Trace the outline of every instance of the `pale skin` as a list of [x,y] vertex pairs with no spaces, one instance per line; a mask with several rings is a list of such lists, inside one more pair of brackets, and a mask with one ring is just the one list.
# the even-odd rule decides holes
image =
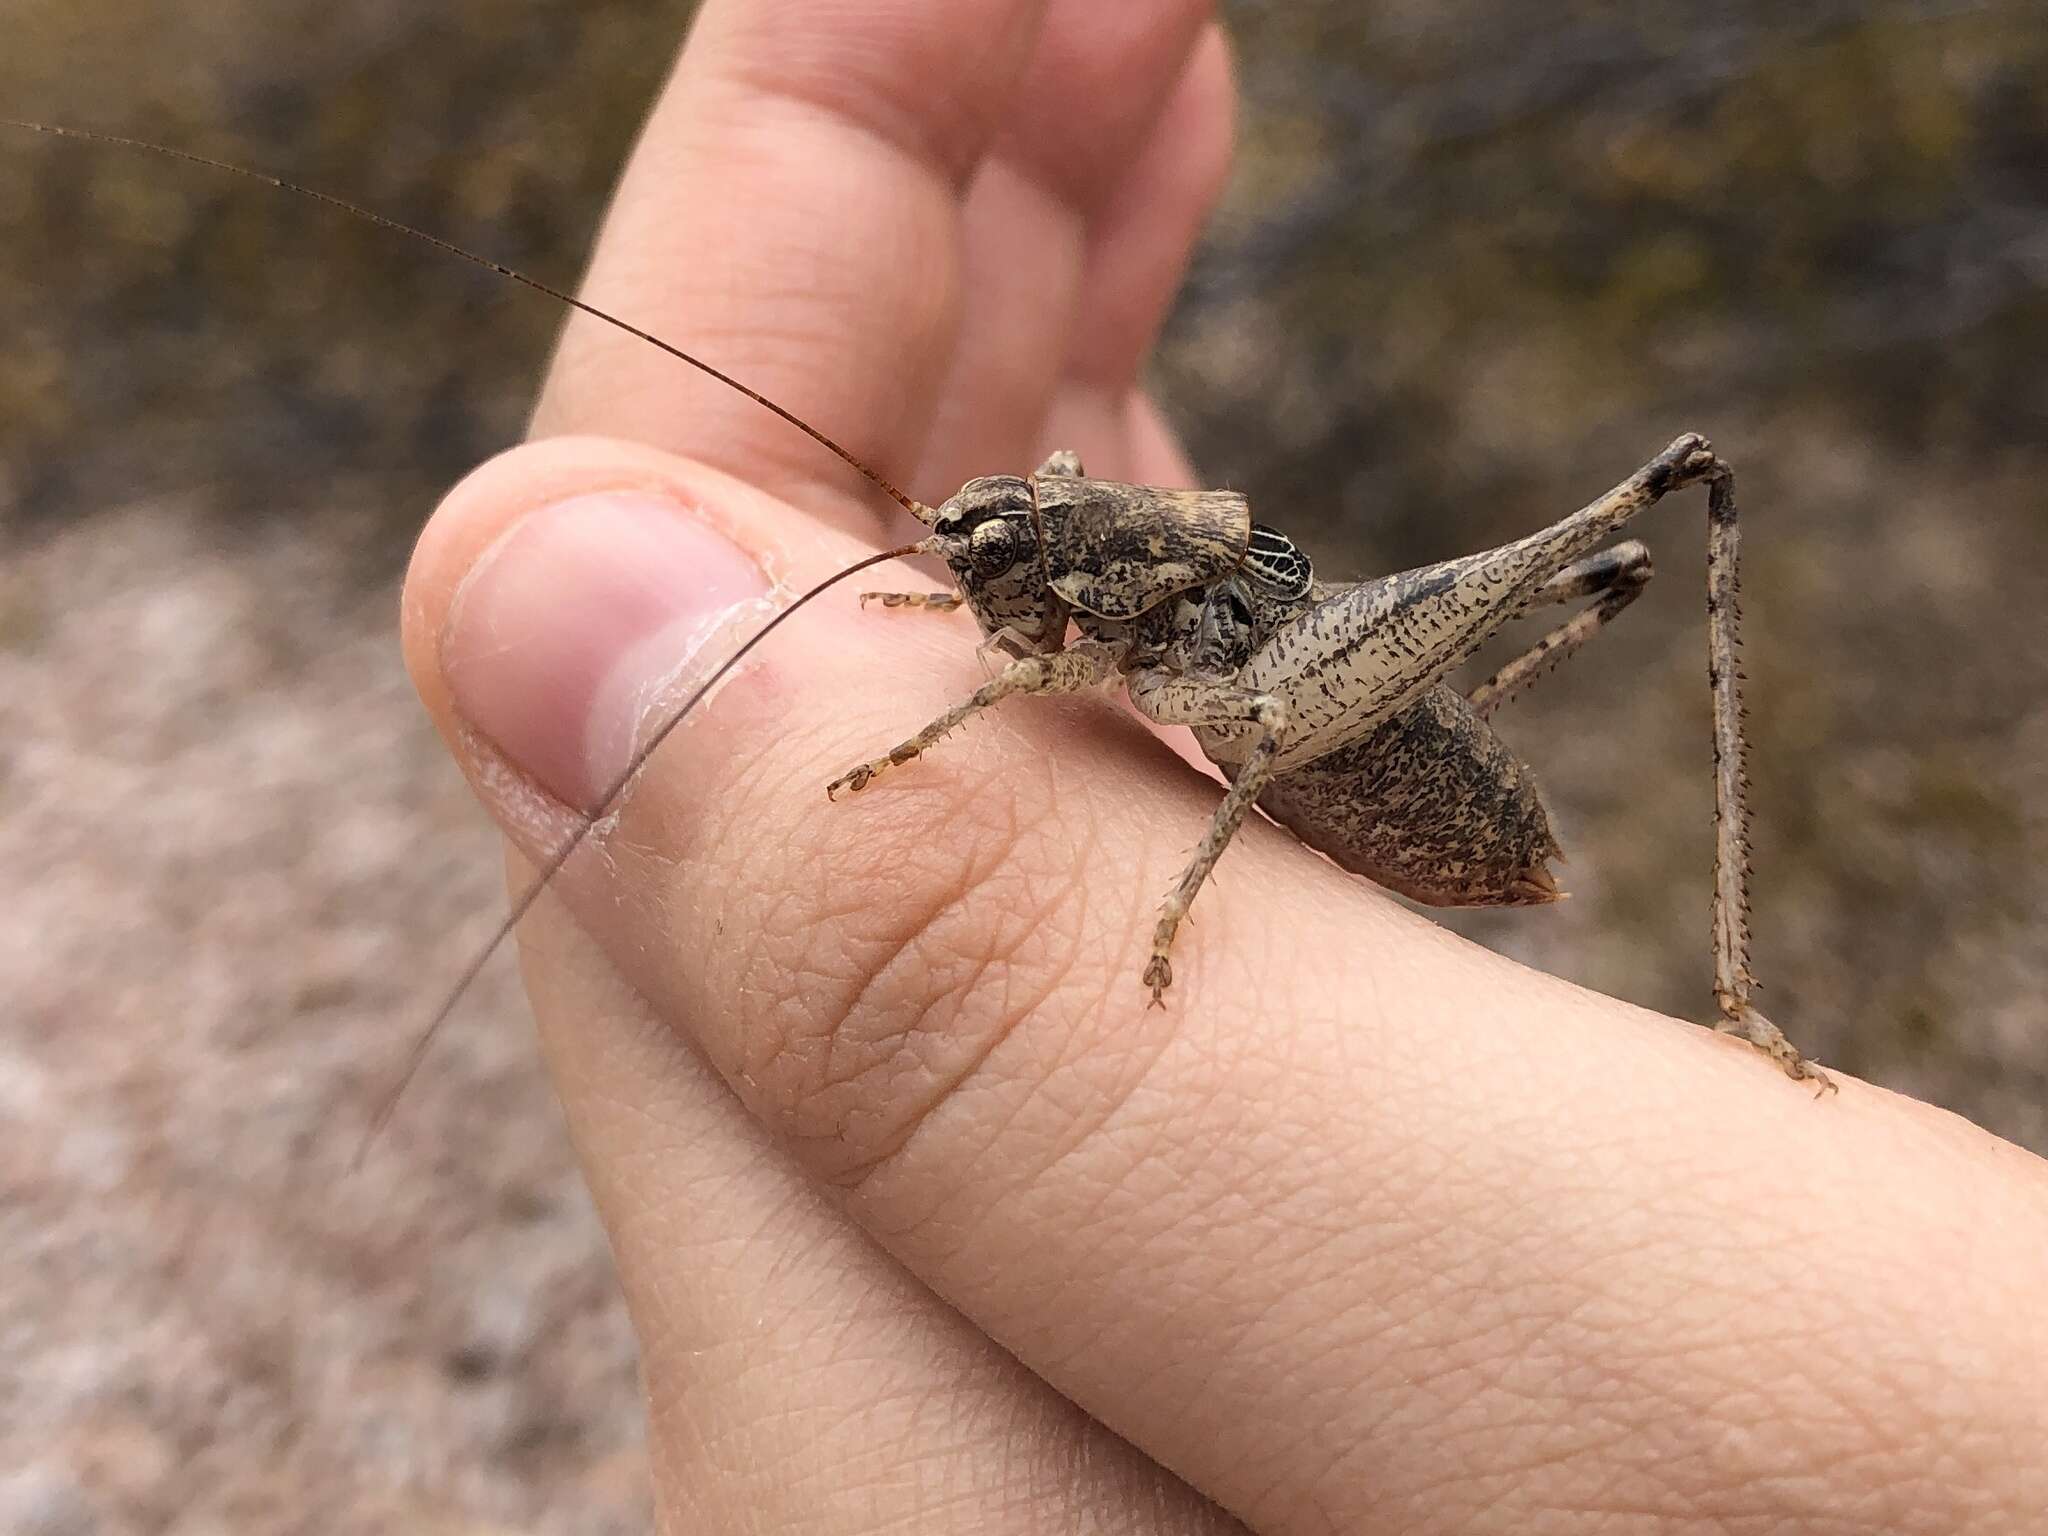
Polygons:
[[[545,1046],[643,1344],[664,1530],[963,1531],[2000,1531],[2029,1529],[2047,1503],[2047,1177],[2039,1160],[1948,1115],[1854,1081],[1819,1101],[1744,1045],[1536,975],[1455,939],[1254,817],[1198,897],[1164,1009],[1132,980],[1165,889],[1220,791],[1104,698],[1011,699],[855,800],[828,806],[825,782],[969,694],[982,678],[966,618],[859,610],[859,586],[923,589],[930,574],[885,567],[793,622],[661,751],[601,849],[579,854],[522,930],[522,955]],[[928,496],[1073,446],[1097,476],[1186,485],[1190,472],[1136,384],[1138,367],[1226,165],[1232,95],[1225,48],[1199,5],[1081,0],[712,0],[613,208],[587,295],[718,360]],[[479,470],[447,500],[421,543],[406,595],[407,656],[427,704],[523,862],[538,859],[606,775],[648,691],[700,629],[675,604],[744,604],[774,576],[801,587],[906,531],[814,444],[624,337],[578,324],[553,369],[530,444]]]

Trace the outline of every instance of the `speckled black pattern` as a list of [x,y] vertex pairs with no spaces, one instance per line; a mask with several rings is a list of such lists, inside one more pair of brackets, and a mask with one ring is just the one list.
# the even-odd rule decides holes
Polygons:
[[1559,893],[1545,863],[1559,851],[1530,771],[1456,691],[1439,684],[1364,737],[1276,778],[1256,803],[1269,816],[1342,867],[1427,905],[1529,905],[1555,900]]

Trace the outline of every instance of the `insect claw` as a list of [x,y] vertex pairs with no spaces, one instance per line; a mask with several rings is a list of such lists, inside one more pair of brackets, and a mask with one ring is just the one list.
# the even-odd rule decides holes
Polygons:
[[856,793],[865,788],[874,776],[872,765],[861,765],[829,783],[826,790],[828,800],[836,803],[840,791],[844,790],[849,793]]
[[1171,985],[1172,973],[1170,964],[1164,955],[1155,955],[1148,965],[1143,977],[1143,983],[1150,988],[1152,995],[1149,1006],[1163,1008],[1163,992]]

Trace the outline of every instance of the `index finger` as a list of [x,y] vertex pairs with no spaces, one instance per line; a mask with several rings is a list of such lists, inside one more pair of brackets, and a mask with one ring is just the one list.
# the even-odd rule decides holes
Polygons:
[[[958,321],[961,292],[957,194],[996,129],[1005,99],[1031,55],[1045,0],[711,0],[632,157],[584,286],[585,297],[677,342],[787,406],[893,477],[909,470],[931,412]],[[786,493],[815,482],[843,495],[835,520],[859,522],[850,500],[860,492],[818,450],[738,396],[681,377],[674,364],[611,329],[580,319],[568,327],[534,422],[535,435],[599,430],[688,453]]]

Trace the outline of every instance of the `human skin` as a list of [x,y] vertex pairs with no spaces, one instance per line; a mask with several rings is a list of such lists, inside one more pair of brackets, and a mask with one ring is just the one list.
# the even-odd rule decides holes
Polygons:
[[[2027,1531],[2047,1508],[2048,1184],[2041,1162],[1954,1117],[1850,1079],[1820,1100],[1743,1045],[1532,973],[1449,935],[1260,822],[1239,835],[1181,937],[1164,1009],[1139,984],[1155,903],[1214,806],[1216,786],[1106,700],[1018,701],[847,803],[827,805],[823,785],[962,696],[981,679],[964,619],[857,611],[849,586],[791,622],[657,755],[604,844],[575,858],[520,933],[543,1044],[643,1342],[658,1507],[667,1531],[1454,1531]],[[1079,448],[1092,474],[1159,484],[1191,480],[1136,375],[1229,156],[1227,50],[1203,6],[1180,0],[711,0],[627,174],[585,287],[589,299],[698,351],[812,420],[928,500],[975,473],[1028,470],[1052,446]],[[449,496],[420,543],[405,595],[406,656],[427,707],[513,848],[517,884],[612,774],[672,670],[724,612],[758,623],[771,578],[801,588],[912,528],[814,444],[628,337],[582,322],[569,328],[526,445],[486,465]],[[926,589],[930,577],[888,566],[853,585]]]

